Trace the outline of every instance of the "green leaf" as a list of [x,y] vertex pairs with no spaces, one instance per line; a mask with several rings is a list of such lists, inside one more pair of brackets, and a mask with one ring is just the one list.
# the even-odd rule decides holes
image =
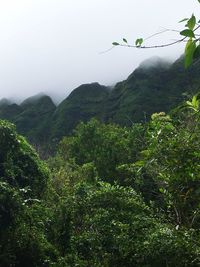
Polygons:
[[196,18],[193,14],[190,19],[188,21],[186,26],[191,30],[193,30],[196,24]]
[[145,165],[145,161],[141,160],[137,161],[134,163],[134,166],[139,167],[143,167]]
[[185,68],[187,68],[192,64],[194,52],[196,48],[196,43],[194,40],[193,42],[191,38],[187,43],[185,49]]
[[162,193],[164,193],[164,189],[163,188],[159,188],[159,191]]
[[117,46],[120,44],[117,42],[113,42],[112,45]]
[[195,50],[194,53],[193,58],[195,59],[200,58],[200,45],[198,45]]
[[124,37],[123,40],[125,43],[128,43],[126,39]]
[[139,38],[135,41],[135,45],[138,47],[140,47],[141,46],[143,42],[143,38]]
[[194,32],[193,31],[189,29],[186,29],[182,31],[181,30],[180,34],[186,37],[195,38]]

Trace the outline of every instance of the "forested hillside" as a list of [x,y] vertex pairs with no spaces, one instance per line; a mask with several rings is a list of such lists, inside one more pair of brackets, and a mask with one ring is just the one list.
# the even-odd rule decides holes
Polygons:
[[61,140],[63,136],[71,134],[80,121],[87,122],[92,118],[96,118],[103,122],[107,122],[116,123],[122,126],[130,126],[135,122],[144,122],[149,120],[152,113],[161,111],[168,112],[178,104],[188,97],[193,95],[199,90],[200,78],[199,74],[200,68],[200,62],[196,63],[188,69],[183,68],[183,57],[171,64],[158,58],[153,58],[142,63],[126,80],[119,83],[112,89],[108,88],[97,83],[85,84],[77,88],[65,99],[56,107],[49,96],[41,95],[29,98],[19,105],[15,104],[11,104],[8,100],[3,99],[0,103],[0,119],[6,119],[15,123],[19,132],[28,138],[31,143],[37,146],[47,147],[47,144],[54,144]]
[[125,267],[129,266],[152,267],[179,267],[188,266],[195,267],[200,265],[199,235],[200,223],[199,209],[200,201],[199,185],[200,181],[200,133],[199,100],[197,95],[174,110],[171,116],[164,113],[154,113],[148,123],[136,123],[129,127],[124,127],[111,124],[104,124],[94,119],[88,122],[79,124],[73,135],[64,137],[61,142],[55,156],[50,158],[45,162],[41,161],[34,150],[23,137],[17,134],[14,125],[4,121],[0,121],[0,145],[1,149],[0,160],[0,266],[7,267],[13,266],[18,267],[26,266],[31,267],[51,266],[60,267],[74,266],[87,267],[91,266],[98,267]]
[[[200,79],[200,64],[195,62],[189,69],[184,69],[182,58],[172,64],[159,59],[144,62],[124,81],[119,83],[112,89],[95,83],[82,85],[74,90],[70,95],[57,106],[48,95],[39,95],[26,99],[19,106],[6,99],[0,100],[0,119],[0,123],[0,266],[5,267],[75,267],[130,267],[134,266],[147,267],[200,267],[200,237],[199,233],[200,225],[200,114],[200,97],[199,93]],[[18,132],[26,137],[47,161],[42,161],[32,146]]]
[[109,90],[108,88],[97,83],[88,84],[82,85],[74,90],[65,100],[63,100],[57,108],[53,116],[52,123],[51,133],[51,137],[55,137],[59,139],[65,135],[70,134],[80,121],[84,121],[85,122],[89,120],[93,117],[95,117],[102,120],[105,112],[105,102],[109,94]]
[[57,108],[49,96],[43,95],[37,95],[37,96],[29,98],[25,100],[19,105],[11,103],[7,101],[3,101],[0,105],[0,118],[8,120],[15,123],[19,132],[23,135],[27,137],[31,143],[36,144],[42,144],[46,142],[51,128],[51,122],[53,114]]
[[[54,267],[90,267],[126,267],[130,266],[151,267],[195,267],[200,266],[199,232],[200,226],[200,114],[200,94],[192,94],[198,91],[199,81],[199,67],[197,63],[188,70],[183,69],[180,60],[171,65],[159,61],[151,66],[144,65],[135,70],[126,81],[120,83],[112,90],[96,83],[81,86],[76,89],[57,108],[49,96],[41,95],[27,99],[19,105],[11,103],[4,98],[0,104],[0,113],[2,118],[13,121],[16,125],[4,120],[0,121],[0,266],[5,267]],[[46,161],[41,160],[34,149],[17,131],[24,134],[34,144],[51,144],[54,149],[54,155],[47,153]]]

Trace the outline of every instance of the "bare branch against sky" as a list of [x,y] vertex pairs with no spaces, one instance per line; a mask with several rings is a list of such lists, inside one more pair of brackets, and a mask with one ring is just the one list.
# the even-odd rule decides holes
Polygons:
[[[101,52],[110,48],[112,42],[125,37],[130,41],[134,41],[137,37],[146,37],[165,28],[178,29],[182,26],[177,23],[181,18],[189,16],[199,8],[198,1],[187,0],[114,0],[0,0],[0,98],[12,96],[22,98],[41,92],[49,92],[59,97],[66,95],[79,84],[97,81],[106,85],[111,85],[118,81],[126,78],[138,65],[143,60],[154,55],[174,59],[180,55],[183,50],[183,44],[164,49],[143,51],[135,49],[117,48],[103,54]],[[176,37],[168,32],[155,38],[154,42],[170,40]]]

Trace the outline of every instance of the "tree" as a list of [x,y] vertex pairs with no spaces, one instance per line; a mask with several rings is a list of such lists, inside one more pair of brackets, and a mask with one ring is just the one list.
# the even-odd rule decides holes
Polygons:
[[144,127],[140,124],[136,124],[129,128],[110,124],[103,124],[94,119],[93,119],[87,123],[80,123],[76,129],[72,137],[64,137],[59,146],[59,154],[65,161],[67,160],[74,159],[76,164],[80,166],[93,163],[99,179],[112,183],[118,181],[119,184],[124,185],[130,183],[130,181],[125,181],[123,174],[119,170],[120,165],[134,161],[137,157],[138,151],[143,147],[142,138],[144,131]]
[[22,136],[18,135],[13,124],[6,121],[0,121],[0,145],[1,149],[0,156],[0,239],[0,258],[1,266],[7,267],[12,266],[44,266],[45,262],[52,263],[52,258],[56,258],[56,251],[47,239],[46,231],[47,227],[46,222],[49,216],[46,208],[43,202],[49,176],[47,168],[45,164],[41,162],[38,156],[34,150]]

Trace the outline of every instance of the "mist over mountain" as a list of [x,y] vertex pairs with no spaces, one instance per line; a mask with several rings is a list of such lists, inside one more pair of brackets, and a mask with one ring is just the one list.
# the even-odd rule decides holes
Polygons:
[[168,69],[173,63],[174,62],[170,59],[165,58],[161,58],[157,56],[152,56],[154,57],[151,57],[141,62],[138,68],[140,69],[141,68],[146,70],[149,69],[160,68],[164,69]]
[[2,98],[0,101],[0,106],[6,106],[11,104],[12,102],[12,101],[6,98]]
[[107,87],[98,83],[83,84],[73,90],[69,96],[56,105],[50,96],[41,93],[23,100],[20,104],[13,103],[7,99],[0,100],[0,118],[8,120],[16,124],[18,131],[29,139],[33,144],[39,145],[53,142],[58,142],[63,136],[71,134],[80,121],[86,122],[94,117],[103,122],[110,122],[125,126],[129,126],[136,122],[143,122],[149,120],[151,114],[155,112],[168,111],[184,100],[184,93],[193,94],[199,89],[200,81],[199,73],[200,69],[200,63],[195,64],[186,70],[183,66],[183,59],[182,57],[173,63],[159,58],[151,58],[143,63],[129,75],[127,79],[118,83],[113,87]]

